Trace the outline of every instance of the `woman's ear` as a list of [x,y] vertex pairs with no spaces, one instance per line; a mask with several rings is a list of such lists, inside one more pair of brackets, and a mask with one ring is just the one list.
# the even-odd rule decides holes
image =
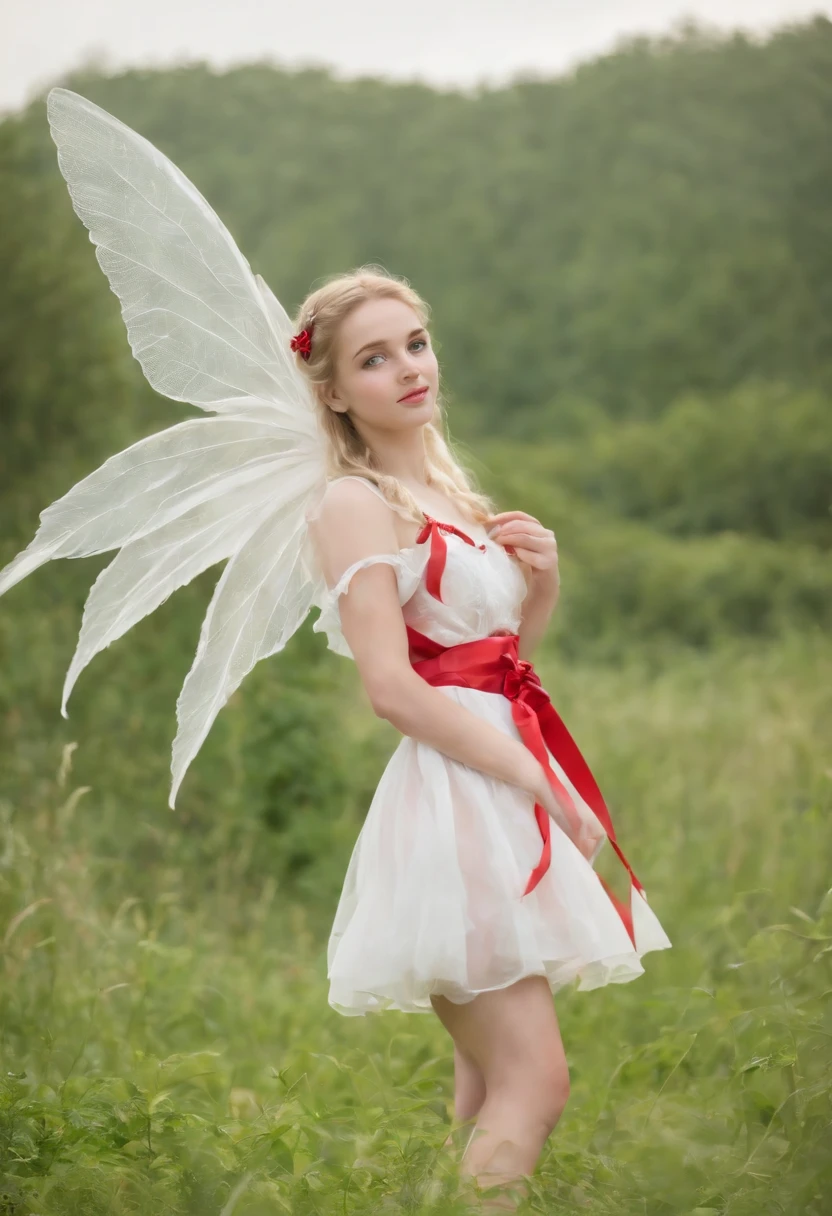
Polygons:
[[323,403],[336,412],[345,413],[347,408],[334,382],[330,380],[320,389],[320,398]]

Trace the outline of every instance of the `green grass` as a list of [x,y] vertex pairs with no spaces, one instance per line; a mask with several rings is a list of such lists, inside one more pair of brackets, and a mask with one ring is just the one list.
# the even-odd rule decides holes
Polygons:
[[[470,1212],[477,1208],[454,1177],[453,1157],[442,1150],[452,1111],[451,1043],[435,1017],[394,1014],[344,1019],[326,1005],[325,930],[334,908],[331,894],[292,896],[257,859],[268,841],[265,827],[235,833],[223,822],[196,846],[175,816],[147,809],[144,846],[134,824],[119,843],[117,808],[97,802],[96,788],[75,787],[72,744],[58,742],[51,771],[27,775],[39,791],[35,809],[22,814],[13,798],[0,802],[0,939],[2,946],[0,1125],[0,1213],[4,1216],[174,1216],[265,1216],[272,1213]],[[832,1192],[832,898],[830,887],[832,776],[832,642],[795,634],[759,649],[736,641],[704,654],[630,655],[613,668],[540,659],[543,681],[595,768],[610,803],[618,836],[674,946],[645,958],[646,974],[633,982],[586,993],[563,989],[555,999],[571,1072],[572,1096],[537,1168],[529,1211],[654,1216],[826,1215]],[[352,837],[340,825],[328,865],[344,870]]]

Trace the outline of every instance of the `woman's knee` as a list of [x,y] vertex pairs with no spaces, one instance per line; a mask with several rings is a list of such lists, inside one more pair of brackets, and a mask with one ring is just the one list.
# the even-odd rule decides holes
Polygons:
[[570,1093],[570,1081],[568,1069],[565,1059],[552,1061],[548,1067],[542,1067],[536,1075],[534,1088],[533,1103],[539,1121],[551,1131],[559,1120],[568,1101]]
[[569,1073],[556,1014],[547,982],[541,977],[528,977],[509,988],[481,995],[470,1004],[461,1006],[447,1005],[443,999],[435,1003],[436,1011],[453,1035],[456,1043],[482,1073],[488,1095],[499,1093],[504,1100],[538,1127],[548,1124],[553,1127],[565,1107],[569,1094]]
[[495,1085],[509,1101],[523,1110],[532,1122],[546,1127],[548,1133],[558,1121],[568,1101],[570,1090],[570,1081],[566,1060],[555,1053],[549,1058],[541,1058],[532,1065],[503,1074],[499,1083]]

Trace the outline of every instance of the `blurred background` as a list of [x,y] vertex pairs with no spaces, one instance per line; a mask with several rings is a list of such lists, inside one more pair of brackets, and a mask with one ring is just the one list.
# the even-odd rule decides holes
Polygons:
[[[371,260],[407,277],[430,304],[458,455],[503,508],[528,510],[557,532],[562,597],[534,664],[606,791],[619,838],[673,943],[635,984],[556,996],[574,1094],[537,1173],[531,1211],[829,1214],[830,1164],[832,692],[832,209],[832,6],[754,3],[541,4],[314,5],[68,4],[40,1],[3,10],[0,84],[0,566],[31,539],[41,510],[114,452],[190,413],[151,391],[130,352],[119,310],[58,170],[44,93],[59,83],[99,103],[168,154],[207,198],[291,315],[317,279]],[[328,652],[310,617],[283,653],[257,666],[218,717],[171,810],[166,807],[175,707],[219,569],[208,571],[100,656],[82,676],[61,719],[60,696],[87,593],[107,557],[48,565],[0,599],[0,926],[4,979],[0,1003],[0,1213],[467,1212],[439,1152],[452,1111],[450,1043],[433,1018],[342,1019],[327,1007],[325,944],[347,861],[397,732],[372,716],[353,665]],[[608,849],[597,869],[616,884]]]

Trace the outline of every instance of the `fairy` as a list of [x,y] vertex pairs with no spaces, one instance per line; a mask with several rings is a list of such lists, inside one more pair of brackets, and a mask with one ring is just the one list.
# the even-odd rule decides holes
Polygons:
[[[370,706],[402,735],[378,783],[349,861],[327,946],[328,1003],[345,1017],[392,1010],[436,1014],[454,1042],[455,1121],[471,1129],[460,1167],[511,1210],[567,1102],[569,1075],[552,994],[569,983],[583,991],[643,975],[642,956],[671,945],[617,840],[601,790],[530,662],[559,597],[558,546],[553,530],[523,510],[498,510],[455,456],[448,434],[428,305],[408,281],[374,265],[333,276],[307,296],[293,320],[239,251],[227,229],[192,183],[157,148],[104,110],[68,89],[52,88],[46,105],[61,172],[121,309],[131,348],[154,390],[205,412],[146,437],[109,459],[42,512],[36,537],[0,574],[0,595],[48,560],[118,551],[91,588],[62,694],[62,715],[75,680],[92,658],[206,568],[225,561],[201,628],[197,651],[178,698],[169,806],[218,713],[255,663],[280,652],[310,613],[331,650],[354,661]],[[629,875],[629,901],[620,900],[593,867],[607,840]]]

